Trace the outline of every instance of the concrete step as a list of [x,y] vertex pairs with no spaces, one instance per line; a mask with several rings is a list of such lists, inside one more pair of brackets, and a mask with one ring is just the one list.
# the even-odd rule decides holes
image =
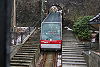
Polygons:
[[66,64],[62,64],[62,67],[87,67],[87,65],[76,65]]
[[72,60],[76,59],[80,59],[84,60],[84,57],[74,57],[62,56],[62,59],[74,59]]
[[[37,50],[37,48],[22,48],[20,49],[20,52],[21,50],[28,50],[29,51],[29,50]],[[28,50],[28,49],[30,49]]]
[[78,63],[83,62],[85,62],[85,60],[77,59],[72,60],[74,59],[62,59],[62,62],[80,62]]
[[80,52],[82,50],[78,51],[80,50],[68,50],[62,49],[63,52]]
[[81,54],[81,52],[64,52],[66,51],[63,52],[62,50],[62,54]]
[[38,49],[19,49],[22,51],[36,51]]
[[78,45],[78,47],[90,47],[87,45]]
[[[21,49],[35,49],[35,47],[21,47]],[[36,47],[36,49],[37,49],[37,48]]]
[[21,58],[23,57],[13,57],[12,60],[33,60],[33,58],[25,57]]
[[35,49],[39,48],[34,45],[30,46],[32,45],[25,45],[23,46],[22,45],[22,49],[24,47],[29,48],[35,48],[33,49],[37,48]]
[[74,48],[74,49],[79,47],[69,46],[62,46],[62,48],[67,48],[65,49],[70,48]]
[[31,63],[31,61],[30,60],[26,60],[22,59],[24,60],[13,60],[9,61],[12,63]]
[[62,51],[71,52],[77,52],[78,51],[79,52],[81,50],[75,49],[76,50],[66,49],[62,49]]
[[75,54],[64,54],[63,52],[62,56],[69,56],[73,57],[71,56],[79,57],[83,57],[83,55]]
[[77,62],[62,62],[62,66],[64,64],[76,65],[86,65],[86,63],[80,62],[81,63]]
[[36,53],[18,53],[15,55],[34,55]]
[[27,67],[31,64],[27,63],[10,63],[11,66],[27,66]]
[[33,59],[33,57],[29,56],[25,56],[17,57],[15,56],[11,59],[20,59],[18,60],[23,59]]
[[25,45],[21,45],[24,46],[35,46],[31,44],[23,44]]
[[80,50],[80,48],[76,48],[78,49],[74,48],[70,47],[71,48],[62,47],[62,51],[63,49],[66,50]]
[[68,48],[63,47],[62,49],[65,50],[78,50],[80,49],[72,48],[74,47]]
[[33,58],[35,56],[29,55],[16,55],[13,57],[26,57]]
[[37,51],[18,51],[18,53],[35,53]]
[[62,48],[66,48],[75,49],[85,49],[85,47],[78,47],[66,46],[62,46]]

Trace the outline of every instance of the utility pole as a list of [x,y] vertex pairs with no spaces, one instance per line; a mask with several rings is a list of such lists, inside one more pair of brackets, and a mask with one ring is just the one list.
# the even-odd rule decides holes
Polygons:
[[99,25],[99,51],[100,49],[100,23]]
[[13,29],[14,41],[14,45],[16,45],[16,38],[17,34],[16,36],[17,31],[16,33],[17,29],[16,20],[16,0],[14,0],[13,3]]
[[43,9],[44,4],[44,0],[41,0],[41,23],[43,21],[44,13],[43,15],[44,11],[44,7]]
[[11,40],[10,42],[10,30],[11,20],[11,16],[12,2],[13,4],[12,0],[0,0],[0,67],[10,67],[10,48],[9,48]]
[[14,0],[13,5],[13,31],[16,32],[16,0]]

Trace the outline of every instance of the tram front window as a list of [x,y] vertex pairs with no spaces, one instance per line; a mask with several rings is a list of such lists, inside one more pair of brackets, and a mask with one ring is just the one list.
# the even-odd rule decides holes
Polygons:
[[42,40],[60,40],[61,38],[61,28],[60,27],[62,26],[58,23],[51,23],[53,24],[49,23],[46,23],[42,24]]

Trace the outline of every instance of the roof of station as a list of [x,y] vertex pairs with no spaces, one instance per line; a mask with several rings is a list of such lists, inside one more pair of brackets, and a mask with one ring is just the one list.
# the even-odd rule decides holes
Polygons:
[[94,17],[95,18],[90,19],[89,24],[100,24],[100,12],[99,14]]

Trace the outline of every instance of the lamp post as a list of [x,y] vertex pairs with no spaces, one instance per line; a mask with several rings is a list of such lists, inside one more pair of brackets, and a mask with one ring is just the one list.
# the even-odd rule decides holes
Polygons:
[[43,1],[45,2],[45,7],[44,5],[46,11],[47,1],[48,0]]
[[41,23],[43,20],[43,10],[44,12],[43,7],[44,3],[43,5],[44,0],[41,0]]
[[45,17],[46,17],[48,12],[47,7],[47,0],[45,0],[44,9]]

